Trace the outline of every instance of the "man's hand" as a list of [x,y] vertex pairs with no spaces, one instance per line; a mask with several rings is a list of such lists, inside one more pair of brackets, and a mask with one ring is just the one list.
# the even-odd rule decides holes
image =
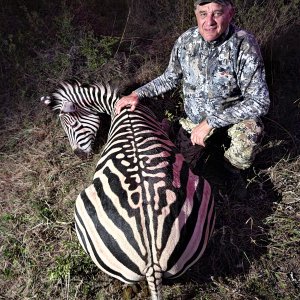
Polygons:
[[204,120],[192,130],[191,137],[191,141],[193,145],[197,144],[202,146],[205,147],[205,138],[208,136],[212,129],[213,128],[209,125],[208,124],[206,120]]
[[127,96],[123,96],[116,104],[115,106],[115,110],[116,114],[119,114],[121,112],[122,108],[126,107],[130,107],[130,111],[134,111],[136,107],[139,102],[138,96],[137,93],[133,92],[131,94]]

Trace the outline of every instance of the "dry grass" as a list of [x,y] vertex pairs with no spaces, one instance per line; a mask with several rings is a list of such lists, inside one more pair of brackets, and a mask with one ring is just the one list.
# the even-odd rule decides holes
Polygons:
[[[78,193],[90,183],[97,158],[87,162],[81,162],[71,153],[66,139],[55,117],[44,124],[28,123],[28,129],[14,130],[13,126],[2,131],[1,158],[1,185],[2,189],[0,226],[1,230],[1,261],[0,288],[3,299],[122,299],[144,299],[147,292],[145,283],[130,290],[116,280],[110,278],[97,269],[83,252],[78,244],[73,227],[73,214],[74,202]],[[296,299],[299,292],[299,254],[300,188],[299,183],[300,159],[284,157],[267,168],[258,170],[249,175],[250,200],[244,203],[225,197],[217,207],[218,219],[215,232],[205,256],[181,278],[176,282],[166,282],[164,293],[166,299]],[[4,138],[9,134],[9,146]]]

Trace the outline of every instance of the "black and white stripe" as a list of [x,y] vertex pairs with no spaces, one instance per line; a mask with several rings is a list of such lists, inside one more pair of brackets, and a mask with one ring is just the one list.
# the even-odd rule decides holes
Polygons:
[[[77,111],[105,112],[113,116],[107,143],[98,163],[92,184],[80,193],[76,201],[75,217],[76,229],[80,243],[98,267],[108,274],[125,282],[132,283],[146,279],[151,291],[152,299],[161,299],[161,286],[162,278],[173,278],[180,275],[200,258],[206,247],[213,230],[215,217],[214,204],[209,183],[192,173],[182,155],[161,129],[157,120],[151,111],[139,104],[134,112],[124,109],[119,115],[115,115],[113,108],[117,98],[109,88],[98,85],[82,86],[78,82],[65,85],[47,100],[70,101],[75,104]],[[77,127],[68,127],[75,131]],[[61,121],[67,120],[66,116]]]
[[117,96],[117,90],[111,90],[111,86],[99,84],[87,85],[82,84],[76,80],[61,82],[61,87],[54,92],[51,96],[42,97],[41,100],[48,106],[54,110],[59,111],[59,115],[62,126],[68,137],[71,146],[76,155],[80,156],[82,158],[86,158],[93,154],[93,144],[100,125],[100,114],[105,113],[112,112],[115,102],[119,99]]

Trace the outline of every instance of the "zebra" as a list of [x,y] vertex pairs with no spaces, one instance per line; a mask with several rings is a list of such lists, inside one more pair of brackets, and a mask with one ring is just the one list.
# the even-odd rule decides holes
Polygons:
[[104,112],[112,117],[107,141],[97,164],[92,184],[78,195],[75,205],[75,228],[80,243],[85,251],[102,271],[128,284],[133,284],[146,279],[150,290],[152,300],[162,299],[162,278],[172,279],[181,275],[201,257],[212,234],[215,222],[215,212],[214,201],[209,183],[203,178],[194,174],[190,169],[183,156],[161,128],[160,124],[151,110],[145,106],[139,104],[133,113],[125,107],[117,116],[114,111],[114,107],[119,98],[117,90],[106,84],[97,83],[88,85],[75,81],[65,81],[49,96],[40,98],[43,103],[60,113],[60,120],[75,153],[81,157],[91,155],[93,142],[100,125],[100,117]]

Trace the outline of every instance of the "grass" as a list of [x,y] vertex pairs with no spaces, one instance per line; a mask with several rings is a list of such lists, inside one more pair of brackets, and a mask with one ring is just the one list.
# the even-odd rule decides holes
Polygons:
[[[97,269],[81,248],[75,235],[73,213],[75,200],[79,192],[90,184],[98,157],[98,153],[91,161],[82,162],[74,156],[57,118],[39,103],[39,97],[50,91],[61,79],[74,76],[84,80],[106,80],[124,87],[133,82],[142,84],[160,73],[167,64],[169,52],[176,37],[193,23],[192,14],[187,2],[179,1],[175,9],[162,1],[156,1],[157,6],[148,1],[131,3],[131,16],[124,32],[127,15],[125,1],[113,11],[116,1],[101,3],[109,10],[97,17],[98,4],[90,0],[90,6],[75,1],[70,9],[57,1],[36,3],[29,0],[25,6],[16,1],[2,6],[0,13],[1,37],[1,79],[0,172],[0,299],[14,300],[35,299],[101,300],[106,299],[145,299],[148,294],[145,282],[130,288]],[[271,1],[262,1],[269,9],[267,26],[259,34],[267,69],[267,76],[272,98],[272,108],[265,119],[266,131],[263,150],[247,175],[249,195],[248,202],[242,202],[223,194],[222,200],[217,205],[217,222],[215,232],[205,254],[200,261],[178,280],[164,283],[164,299],[228,299],[291,300],[298,299],[300,292],[300,229],[300,163],[299,150],[300,142],[299,101],[300,97],[299,80],[299,24],[295,22],[288,10],[298,1],[293,0],[289,4],[276,1],[275,10],[270,13]],[[175,91],[160,99],[147,102],[161,120],[165,114],[172,119],[180,110],[180,91]],[[247,18],[247,1],[237,1],[240,11],[237,20],[243,19],[245,25],[251,29],[253,17]],[[108,124],[105,124],[99,135],[100,148],[105,141]],[[256,20],[261,23],[264,18],[264,10],[259,10]],[[252,15],[259,9],[257,0],[251,10]],[[120,19],[109,17],[109,11],[114,16],[119,13]],[[260,29],[259,24],[252,24],[255,32]],[[273,19],[277,27],[270,33]]]

